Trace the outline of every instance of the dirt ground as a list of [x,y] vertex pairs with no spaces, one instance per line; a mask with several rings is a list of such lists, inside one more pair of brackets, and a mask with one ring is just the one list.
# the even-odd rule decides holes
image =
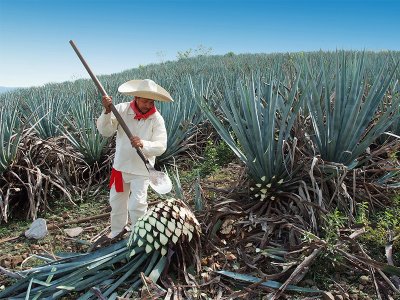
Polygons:
[[[0,266],[9,270],[16,271],[26,269],[32,266],[43,264],[42,260],[35,258],[35,254],[45,254],[50,257],[54,257],[63,252],[86,252],[95,239],[107,232],[109,225],[109,215],[108,194],[106,190],[102,195],[88,201],[77,203],[75,207],[69,203],[60,201],[53,203],[53,207],[39,217],[46,219],[49,232],[45,238],[39,240],[27,239],[23,234],[29,227],[32,221],[20,220],[14,220],[6,224],[0,224]],[[198,277],[205,282],[215,279],[215,284],[204,285],[204,294],[198,299],[225,299],[221,296],[234,295],[237,290],[243,289],[242,285],[236,285],[233,281],[222,277],[216,279],[214,271],[224,269],[246,273],[250,270],[240,258],[241,254],[229,240],[229,235],[222,231],[227,228],[223,226],[218,233],[219,237],[206,246],[207,240],[203,240],[202,265],[202,270]],[[324,290],[329,291],[323,296],[307,297],[303,295],[285,294],[281,299],[329,299],[336,300],[345,299],[364,300],[377,299],[371,278],[351,269],[341,270],[325,278]],[[235,165],[230,165],[219,172],[206,178],[202,183],[204,196],[221,202],[227,191],[232,190],[241,181],[243,174],[242,167]],[[257,288],[253,290],[244,289],[245,293],[234,299],[266,299],[271,290]],[[298,285],[313,288],[321,288],[320,281],[316,276],[311,274]],[[0,291],[13,281],[4,275],[0,273]],[[383,295],[383,299],[400,299],[400,295],[393,296]],[[150,191],[149,201],[156,200],[155,195]],[[186,193],[193,193],[192,187],[188,187]],[[208,224],[203,224],[202,230],[206,230]],[[200,213],[199,217],[200,223],[202,218]],[[255,250],[249,248],[250,252]],[[212,202],[207,204],[212,206]]]

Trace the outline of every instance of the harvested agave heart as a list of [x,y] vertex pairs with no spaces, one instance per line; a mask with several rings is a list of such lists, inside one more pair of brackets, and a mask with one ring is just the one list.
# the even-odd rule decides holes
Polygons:
[[[128,245],[140,247],[144,247],[146,253],[150,253],[154,251],[159,251],[162,256],[166,255],[168,251],[168,247],[174,248],[178,244],[182,245],[190,243],[194,237],[198,240],[201,229],[200,225],[194,215],[182,201],[171,198],[157,204],[149,209],[146,214],[139,218],[135,225]],[[134,248],[132,254],[135,254]]]

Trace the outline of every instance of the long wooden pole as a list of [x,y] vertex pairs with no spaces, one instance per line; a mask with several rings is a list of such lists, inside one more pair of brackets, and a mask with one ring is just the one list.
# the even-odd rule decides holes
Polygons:
[[[69,42],[77,55],[79,58],[95,84],[97,88],[101,93],[104,96],[108,96],[108,95],[104,88],[93,72],[92,73],[91,69],[81,54],[79,50],[75,44],[71,39]],[[130,140],[133,136],[126,124],[117,110],[114,105],[115,104],[111,104],[111,110],[121,126],[126,134]],[[144,162],[147,168],[151,167],[148,160],[144,155],[141,149],[140,148],[136,148],[138,154]]]
[[[95,84],[97,88],[101,93],[104,96],[109,96],[100,82],[91,70],[89,66],[72,40],[69,41],[69,42],[77,55],[79,58]],[[111,109],[118,121],[129,138],[131,138],[132,134],[124,121],[115,107],[114,104],[111,104]]]

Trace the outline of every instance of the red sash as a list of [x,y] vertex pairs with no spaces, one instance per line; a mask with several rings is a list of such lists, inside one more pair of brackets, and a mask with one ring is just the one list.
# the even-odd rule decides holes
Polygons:
[[112,168],[109,187],[111,190],[112,185],[115,184],[116,193],[117,192],[123,192],[123,183],[122,172],[114,169],[115,168]]

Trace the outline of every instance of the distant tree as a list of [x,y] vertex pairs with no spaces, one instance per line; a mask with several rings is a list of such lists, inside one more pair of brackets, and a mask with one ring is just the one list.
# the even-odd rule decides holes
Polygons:
[[177,54],[177,59],[179,60],[188,58],[193,57],[207,56],[211,54],[213,50],[211,47],[207,47],[203,45],[199,44],[196,49],[194,49],[190,48],[184,51],[178,51]]

